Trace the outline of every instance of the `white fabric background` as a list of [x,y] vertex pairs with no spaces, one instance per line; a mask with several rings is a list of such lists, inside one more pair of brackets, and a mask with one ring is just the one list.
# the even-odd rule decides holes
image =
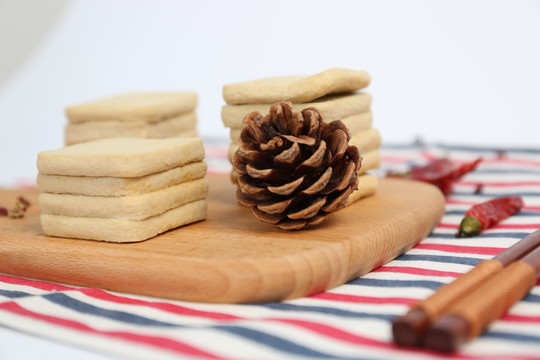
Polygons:
[[17,178],[34,178],[36,153],[63,145],[64,106],[120,92],[140,90],[193,90],[199,93],[199,130],[204,137],[228,137],[220,119],[222,84],[269,76],[315,73],[336,66],[368,70],[374,79],[368,90],[374,94],[375,126],[381,130],[385,142],[409,141],[418,136],[429,142],[436,141],[471,144],[536,144],[540,118],[539,94],[540,70],[540,2],[536,1],[301,1],[119,1],[35,1],[0,0],[0,55],[6,76],[0,79],[0,185]]

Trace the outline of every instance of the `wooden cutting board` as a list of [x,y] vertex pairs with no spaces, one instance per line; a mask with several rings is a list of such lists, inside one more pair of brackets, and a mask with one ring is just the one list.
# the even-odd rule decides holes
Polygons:
[[235,202],[235,189],[226,176],[208,176],[210,184],[208,220],[173,230],[143,242],[121,244],[51,237],[42,234],[39,219],[40,210],[35,189],[0,190],[0,206],[11,207],[19,194],[25,197],[32,203],[23,219],[0,218],[0,272],[20,276],[63,283],[180,300],[233,303],[276,301],[313,294],[335,287],[364,274],[404,253],[429,234],[439,221],[444,212],[444,199],[439,190],[429,184],[397,179],[381,179],[378,193],[339,211],[319,226],[299,231],[288,232],[260,222],[248,210]]

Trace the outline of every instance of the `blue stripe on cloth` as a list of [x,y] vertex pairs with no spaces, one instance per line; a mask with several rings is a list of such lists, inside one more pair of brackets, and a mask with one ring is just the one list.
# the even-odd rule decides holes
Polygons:
[[446,263],[451,263],[467,265],[473,266],[480,262],[480,261],[484,259],[479,258],[465,257],[452,256],[436,255],[412,254],[403,254],[398,257],[394,260],[405,261],[428,261]]
[[[358,278],[348,282],[347,285],[356,285],[367,286],[382,287],[397,288],[401,287],[406,288],[415,287],[426,288],[430,289],[435,290],[442,285],[446,283],[429,280],[404,280],[382,279],[362,278]],[[528,295],[524,297],[521,301],[536,303],[540,303],[540,295],[533,294],[529,293]]]
[[[43,294],[44,298],[52,302],[79,312],[107,318],[143,326],[164,326],[168,327],[177,326],[176,324],[167,322],[159,321],[151,319],[123,311],[104,309],[73,298],[62,293]],[[386,314],[374,314],[337,309],[333,308],[312,306],[303,306],[277,302],[279,303],[268,303],[259,305],[268,308],[287,311],[305,311],[329,314],[352,318],[366,318],[381,319],[387,321],[392,319],[394,315]]]
[[459,145],[452,145],[436,143],[432,146],[434,146],[442,150],[453,151],[480,152],[492,152],[498,154],[502,150],[507,154],[511,153],[515,153],[536,154],[540,154],[540,149],[536,149],[520,147],[509,147],[505,146],[500,148],[490,147],[471,146]]
[[[512,217],[522,217],[539,216],[540,218],[540,212],[536,211],[537,212],[531,211],[520,211],[520,212],[513,214]],[[460,215],[464,216],[466,210],[460,211],[462,210],[449,210],[445,212],[445,215]]]
[[32,294],[24,292],[19,291],[15,291],[11,290],[0,289],[0,296],[1,296],[13,299],[18,298],[26,297],[28,296],[32,296]]
[[537,294],[528,293],[522,300],[523,301],[528,302],[539,303],[540,305],[540,295],[535,295]]
[[416,150],[421,151],[426,149],[429,147],[425,144],[401,144],[397,143],[399,144],[382,144],[381,146],[381,150],[391,149],[404,150]]
[[418,287],[422,288],[435,289],[446,283],[436,281],[428,280],[402,280],[382,279],[362,278],[358,278],[348,282],[347,285],[359,285],[364,286],[385,287],[394,288],[399,287],[403,287],[407,288],[412,287]]
[[146,326],[175,327],[175,326],[184,327],[171,323],[159,321],[133,314],[128,312],[115,310],[111,310],[92,305],[73,298],[63,293],[51,293],[42,296],[47,300],[58,305],[83,313],[123,322],[137,325]]
[[329,307],[317,306],[311,306],[299,305],[288,303],[274,302],[276,303],[270,303],[260,304],[260,306],[277,310],[286,311],[290,311],[294,312],[298,311],[319,313],[337,316],[350,318],[373,319],[377,319],[386,321],[390,321],[396,316],[392,314],[370,313],[362,312],[358,312]]
[[[311,349],[294,342],[260,331],[243,327],[229,326],[224,325],[222,326],[216,326],[216,329],[220,329],[246,338],[252,339],[276,350],[299,356],[306,356],[323,359],[336,359],[336,355],[325,353]],[[369,359],[364,357],[341,357],[340,355],[339,359],[348,359],[367,360]],[[376,359],[374,358],[369,358],[370,359]]]
[[[482,195],[476,195],[477,196],[483,200],[481,201],[487,200],[491,198],[507,196],[516,196],[531,197],[535,197],[540,196],[540,192],[531,192],[513,191],[509,190],[505,192],[490,193],[487,191],[482,191]],[[464,191],[454,191],[452,195],[455,196],[470,196],[474,195],[470,192]],[[540,171],[538,174],[540,175]]]
[[[487,238],[510,238],[521,239],[530,234],[531,233],[525,232],[494,232],[490,231],[489,233],[482,233],[474,237],[478,239]],[[465,241],[470,239],[466,237],[456,237],[454,233],[440,233],[435,231],[430,234],[428,238],[436,238],[453,239],[457,241]]]
[[523,342],[532,342],[540,345],[540,338],[539,336],[523,334],[516,333],[512,333],[496,331],[491,331],[487,330],[481,337],[500,339],[516,341]]

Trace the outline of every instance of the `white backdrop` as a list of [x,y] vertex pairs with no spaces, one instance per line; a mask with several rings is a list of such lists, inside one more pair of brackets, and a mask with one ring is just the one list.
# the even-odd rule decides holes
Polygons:
[[331,67],[344,67],[368,70],[374,79],[368,89],[373,95],[374,124],[381,130],[385,142],[407,142],[418,136],[429,142],[489,145],[535,145],[540,132],[540,1],[249,1],[63,1],[0,0],[0,41],[0,57],[8,60],[33,44],[30,50],[11,64],[6,77],[0,79],[0,184],[10,183],[15,179],[36,177],[35,160],[38,152],[63,146],[64,106],[124,91],[193,90],[199,93],[199,131],[205,137],[228,137],[220,119],[222,84],[269,76],[316,73]]

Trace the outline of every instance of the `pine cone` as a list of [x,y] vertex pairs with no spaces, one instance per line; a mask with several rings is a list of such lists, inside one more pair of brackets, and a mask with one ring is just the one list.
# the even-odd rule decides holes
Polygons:
[[258,112],[249,113],[242,121],[246,124],[241,133],[241,143],[234,156],[233,163],[234,168],[239,175],[238,181],[237,198],[240,204],[251,207],[255,215],[261,220],[287,230],[300,229],[306,226],[319,224],[334,212],[344,207],[350,194],[357,188],[358,180],[357,172],[360,168],[361,160],[357,147],[348,145],[351,136],[346,126],[339,120],[324,124],[322,114],[314,107],[304,109],[300,112],[292,112],[292,103],[280,102],[271,106],[269,114],[264,117]]

